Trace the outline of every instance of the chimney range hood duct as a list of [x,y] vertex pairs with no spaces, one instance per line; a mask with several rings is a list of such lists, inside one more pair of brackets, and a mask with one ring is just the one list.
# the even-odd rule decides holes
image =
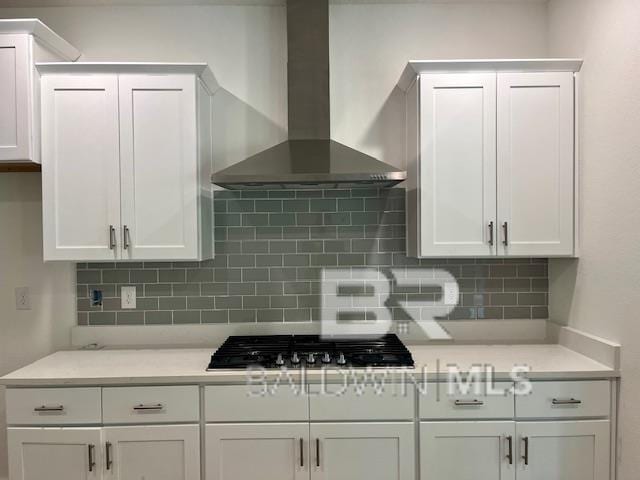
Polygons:
[[213,174],[212,183],[229,189],[292,188],[347,188],[373,186],[389,187],[406,180],[406,172],[389,165],[363,153],[330,139],[329,60],[329,15],[328,0],[287,0],[288,84],[288,119],[289,129],[288,140]]

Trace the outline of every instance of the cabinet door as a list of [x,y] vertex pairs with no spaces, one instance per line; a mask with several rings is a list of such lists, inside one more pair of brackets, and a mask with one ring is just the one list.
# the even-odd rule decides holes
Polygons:
[[538,73],[498,74],[498,220],[500,224],[499,255],[522,256],[571,256],[574,251],[574,88],[573,73]]
[[415,480],[414,423],[406,423],[325,423],[311,424],[311,457],[312,463],[311,480]]
[[309,480],[309,423],[273,424],[255,423],[257,424],[211,424],[206,426],[206,480],[245,480],[249,479],[272,480]]
[[421,257],[464,256],[489,256],[495,254],[495,243],[496,201],[496,142],[495,138],[496,118],[496,74],[430,74],[421,76],[420,103],[421,143],[419,167],[420,237]]
[[117,235],[120,223],[119,154],[117,80],[116,75],[44,75],[42,79],[42,169],[44,260],[113,260],[118,258]]
[[8,428],[9,467],[9,479],[14,480],[97,480],[101,478],[102,465],[101,440],[101,428]]
[[608,480],[610,469],[610,431],[609,420],[596,421],[550,422],[517,422],[518,454],[517,476],[519,480]]
[[198,259],[198,189],[195,78],[191,75],[121,75],[119,79],[122,179],[123,259]]
[[115,480],[137,480],[141,479],[158,480],[200,480],[200,456],[199,425],[167,426],[108,427],[104,429],[105,449],[105,478]]
[[421,422],[420,427],[420,462],[421,468],[420,479],[425,480],[513,480],[515,476],[515,423],[508,421],[503,422]]
[[0,162],[7,161],[23,161],[32,159],[30,124],[30,71],[31,66],[29,48],[29,35],[0,35]]

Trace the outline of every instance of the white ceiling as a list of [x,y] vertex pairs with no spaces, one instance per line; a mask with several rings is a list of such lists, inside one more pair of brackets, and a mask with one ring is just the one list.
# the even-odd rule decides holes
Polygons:
[[[284,5],[286,0],[0,0],[0,8],[7,7],[39,7],[62,6],[98,6],[121,5]],[[386,4],[399,3],[485,3],[489,2],[522,3],[545,3],[549,0],[328,0],[334,4],[388,3]]]

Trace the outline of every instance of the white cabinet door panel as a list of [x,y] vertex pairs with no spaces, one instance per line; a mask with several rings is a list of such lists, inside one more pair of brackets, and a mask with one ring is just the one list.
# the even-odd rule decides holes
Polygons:
[[245,480],[249,479],[272,480],[309,480],[309,423],[276,424],[261,423],[257,424],[210,424],[206,426],[206,480]]
[[105,478],[115,480],[200,480],[200,456],[199,425],[172,425],[164,426],[108,427],[104,429],[105,439],[105,472]]
[[496,207],[496,151],[495,142],[496,112],[495,103],[496,74],[430,74],[420,76],[421,87],[420,92],[421,145],[419,166],[421,209],[421,256],[427,257],[450,256],[487,256],[495,254],[495,242],[491,242],[490,224],[495,227]]
[[497,254],[511,256],[571,256],[574,250],[574,82],[572,72],[554,73],[498,73],[497,103],[498,107],[497,151],[498,165],[498,220],[500,224],[500,247]]
[[9,479],[14,480],[97,480],[102,478],[101,428],[8,428],[9,465]]
[[414,423],[404,423],[312,423],[310,433],[311,441],[312,458],[311,480],[415,480],[415,458]]
[[142,75],[124,74],[119,76],[120,102],[120,120],[122,184],[123,259],[192,259],[198,257],[198,178],[195,79],[190,75]]
[[45,260],[113,260],[118,258],[117,238],[115,234],[120,230],[120,202],[117,79],[116,75],[90,75],[84,76],[50,75],[42,78],[42,114],[43,118],[42,141],[43,227]]
[[30,73],[31,64],[30,60],[29,47],[30,38],[26,35],[0,35],[0,162],[27,160],[32,158],[30,135],[30,123],[29,114],[31,107],[29,99]]
[[503,422],[421,422],[420,429],[421,480],[513,480],[515,476],[515,423],[510,421]]
[[518,452],[518,463],[517,474],[518,480],[609,480],[610,428],[609,420],[596,421],[550,422],[517,422]]

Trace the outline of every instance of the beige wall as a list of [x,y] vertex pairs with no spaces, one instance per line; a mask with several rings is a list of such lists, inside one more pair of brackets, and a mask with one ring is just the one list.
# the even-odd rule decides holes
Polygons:
[[636,0],[551,0],[549,7],[550,56],[582,56],[585,61],[581,76],[580,146],[581,154],[581,227],[582,251],[579,261],[552,261],[550,269],[551,315],[558,322],[622,343],[621,449],[620,480],[638,479],[638,459],[640,455],[640,412],[636,405],[640,392],[640,85],[640,2]]
[[[41,189],[40,174],[34,173],[8,174],[3,172],[0,176],[0,376],[69,344],[69,328],[74,322],[75,312],[74,269],[70,263],[42,264]],[[6,475],[6,443],[4,395],[0,390],[0,479]],[[32,309],[28,311],[16,311],[14,288],[28,285],[31,295]]]

